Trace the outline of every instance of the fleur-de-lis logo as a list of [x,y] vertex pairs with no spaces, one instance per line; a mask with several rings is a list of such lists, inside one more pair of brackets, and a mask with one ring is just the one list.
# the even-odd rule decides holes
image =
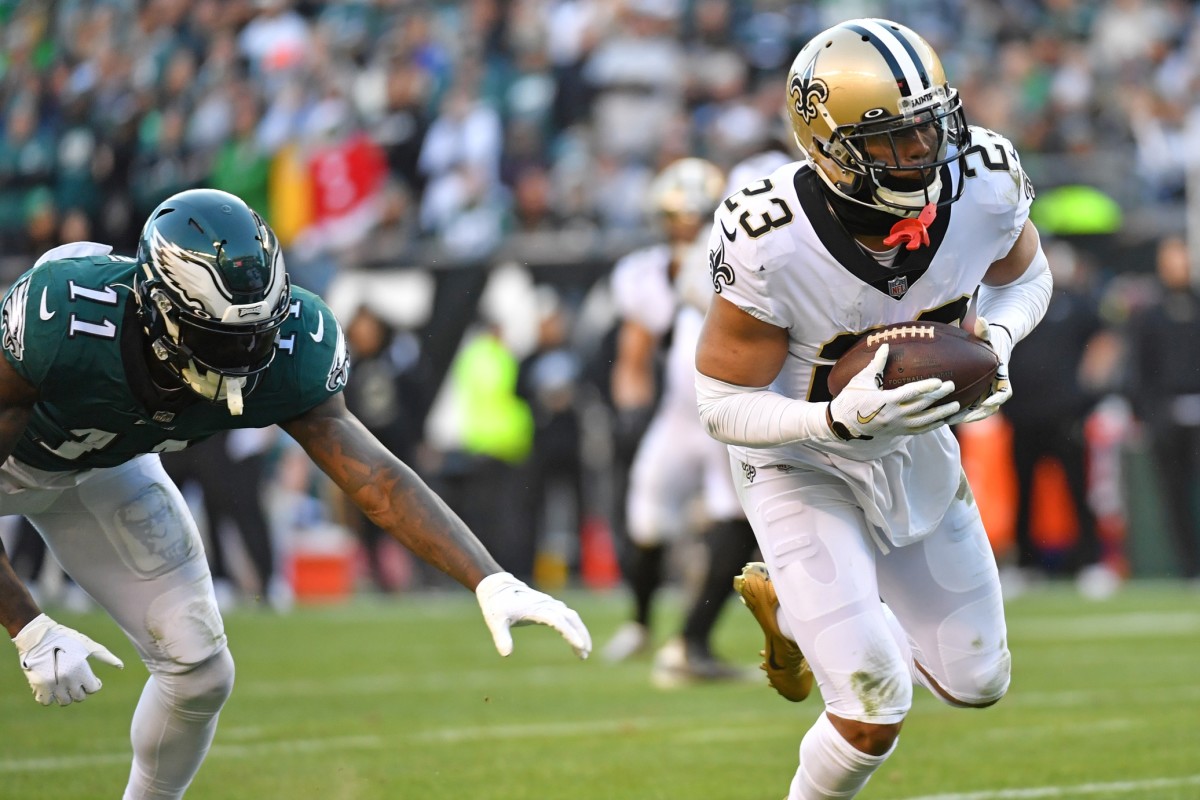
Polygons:
[[735,281],[735,275],[731,266],[724,262],[724,245],[720,244],[716,249],[709,252],[709,268],[715,294],[721,294],[724,286],[732,285]]
[[827,84],[819,78],[814,78],[815,59],[808,64],[803,74],[793,75],[789,84],[789,95],[796,113],[807,123],[811,123],[818,113],[817,104],[827,102],[829,95],[829,90]]

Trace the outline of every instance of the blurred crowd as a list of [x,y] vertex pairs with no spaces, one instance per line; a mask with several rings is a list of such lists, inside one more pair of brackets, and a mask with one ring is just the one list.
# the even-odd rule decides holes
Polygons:
[[[1040,191],[1080,184],[1100,189],[1119,215],[1148,208],[1182,208],[1200,115],[1200,11],[1184,0],[538,0],[350,0],[334,3],[285,0],[0,0],[0,280],[10,281],[59,241],[97,240],[130,254],[147,213],[165,196],[188,187],[209,186],[236,193],[264,215],[281,237],[294,282],[323,293],[354,270],[400,267],[418,244],[450,263],[481,263],[522,235],[608,233],[632,243],[656,235],[647,189],[663,167],[684,156],[702,156],[724,170],[790,137],[781,117],[782,81],[799,45],[829,24],[858,15],[900,19],[931,41],[963,96],[968,120],[1011,137]],[[454,332],[468,334],[452,366],[441,371],[425,357],[436,341],[397,321],[385,295],[351,305],[344,320],[357,361],[349,399],[362,419],[427,476],[513,571],[551,582],[584,572],[597,586],[613,580],[610,530],[621,546],[620,479],[608,474],[621,459],[608,384],[616,319],[592,294],[529,286],[528,333],[518,345],[486,306]],[[1014,441],[1046,444],[1056,434],[1083,530],[1124,512],[1123,483],[1099,481],[1115,467],[1089,446],[1082,424],[1101,408],[1126,439],[1148,422],[1161,464],[1183,464],[1180,429],[1200,430],[1200,389],[1182,368],[1170,388],[1130,369],[1132,348],[1153,354],[1189,323],[1192,266],[1182,239],[1171,239],[1139,263],[1107,263],[1071,240],[1071,219],[1055,226],[1038,219],[1040,229],[1064,234],[1050,261],[1079,316],[1070,336],[1045,337],[1043,373],[1014,378],[1017,395],[1051,375],[1068,377],[1072,388],[1054,408],[1013,409]],[[427,580],[393,545],[288,469],[287,445],[276,442],[253,453],[292,497],[316,496],[323,516],[361,533],[370,581],[387,592]],[[1014,566],[1046,568],[1029,535],[1031,511],[1021,509]],[[1175,527],[1188,528],[1190,483],[1179,479],[1165,485]],[[1180,533],[1180,574],[1200,575],[1194,541]],[[261,544],[248,544],[263,593],[273,577]],[[1093,540],[1123,570],[1122,533]],[[270,524],[301,525],[294,506],[268,509]],[[1181,315],[1175,329],[1143,322],[1168,305]],[[1185,278],[1177,285],[1162,277],[1163,262],[1182,258]],[[1022,482],[1041,453],[1021,450]]]
[[6,255],[36,255],[55,239],[90,236],[128,250],[146,213],[171,192],[200,184],[233,191],[263,212],[282,237],[311,286],[319,290],[335,268],[364,258],[360,245],[379,227],[441,244],[451,256],[483,257],[513,233],[545,230],[644,228],[643,193],[658,168],[683,155],[698,155],[727,169],[777,133],[782,78],[801,42],[839,18],[877,15],[901,19],[932,41],[965,99],[971,121],[1011,135],[1037,185],[1060,182],[1062,163],[1092,165],[1082,173],[1126,192],[1135,161],[1136,202],[1170,200],[1182,192],[1200,70],[1196,11],[1183,0],[848,0],[790,3],[766,0],[355,0],[333,3],[294,0],[2,0],[3,55],[0,64],[0,245]]

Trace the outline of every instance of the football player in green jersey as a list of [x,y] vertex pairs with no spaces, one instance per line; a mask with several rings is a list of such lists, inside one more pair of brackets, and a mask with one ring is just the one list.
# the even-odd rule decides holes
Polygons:
[[[179,193],[163,202],[146,221],[135,259],[111,255],[111,248],[81,241],[48,252],[11,287],[0,310],[0,515],[23,514],[34,524],[65,569],[122,626],[150,673],[132,721],[133,764],[124,799],[182,797],[210,747],[220,710],[232,690],[234,670],[197,526],[157,456],[222,430],[279,424],[371,519],[419,556],[475,592],[496,647],[506,657],[512,650],[511,626],[538,623],[557,629],[581,658],[591,651],[590,635],[575,611],[507,574],[463,523],[412,471],[382,446],[346,409],[341,394],[350,370],[344,336],[333,314],[316,295],[290,285],[279,245],[267,224],[237,196],[200,188]],[[87,659],[123,666],[106,648],[43,614],[15,574],[0,547],[0,621],[12,637],[35,697],[42,704],[79,702],[102,686]]]

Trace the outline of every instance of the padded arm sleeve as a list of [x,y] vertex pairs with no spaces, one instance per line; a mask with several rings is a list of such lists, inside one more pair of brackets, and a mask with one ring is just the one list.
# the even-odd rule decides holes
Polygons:
[[1039,243],[1036,254],[1027,269],[1017,280],[1002,286],[981,285],[979,292],[978,312],[992,328],[1001,328],[1009,335],[1010,341],[1004,352],[999,352],[1002,342],[996,347],[1003,363],[1007,363],[1013,345],[1025,338],[1042,319],[1049,304],[1053,287],[1053,281],[1046,256]]
[[828,402],[817,403],[791,399],[762,387],[745,387],[726,383],[696,372],[696,391],[700,417],[710,436],[724,443],[754,447],[769,447],[796,441],[833,441],[837,439],[827,420]]

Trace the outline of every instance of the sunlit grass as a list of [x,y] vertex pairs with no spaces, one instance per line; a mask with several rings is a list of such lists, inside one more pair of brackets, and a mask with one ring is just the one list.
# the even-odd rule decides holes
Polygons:
[[[760,681],[659,692],[649,685],[649,660],[617,665],[575,660],[566,644],[544,628],[520,628],[511,658],[497,657],[470,593],[458,592],[325,607],[302,607],[286,617],[248,611],[229,614],[227,626],[238,669],[237,687],[222,716],[216,743],[190,793],[189,800],[292,798],[551,799],[777,800],[786,794],[800,738],[820,708],[816,697],[800,706],[783,702]],[[860,797],[890,800],[944,796],[966,800],[1034,797],[1200,799],[1200,595],[1170,584],[1137,584],[1104,603],[1088,603],[1063,587],[1023,596],[1008,606],[1015,681],[1005,701],[985,711],[952,710],[919,692],[898,751]],[[128,663],[123,673],[99,666],[105,689],[78,707],[44,709],[33,702],[13,656],[0,674],[0,798],[117,798],[129,769],[128,725],[146,671],[106,616],[60,616],[109,646]],[[731,605],[717,634],[718,650],[751,668],[761,642],[750,616]],[[623,619],[624,596],[568,593],[600,645]],[[666,601],[657,622],[663,639],[677,620],[678,604]]]

